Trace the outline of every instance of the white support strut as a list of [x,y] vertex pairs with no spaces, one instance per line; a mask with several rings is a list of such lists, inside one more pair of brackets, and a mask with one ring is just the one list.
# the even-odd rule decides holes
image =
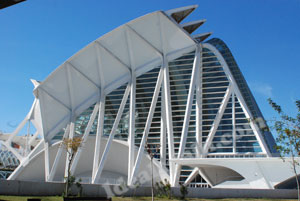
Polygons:
[[110,147],[116,133],[116,130],[118,126],[124,110],[129,94],[130,90],[130,85],[128,84],[124,94],[115,120],[112,128],[108,139],[101,159],[93,181],[91,182],[96,184],[100,177],[106,161]]
[[201,157],[202,153],[202,148],[203,150],[202,143],[202,101],[202,76],[203,72],[202,61],[202,45],[200,44],[198,44],[200,63],[199,66],[199,70],[196,76],[197,76],[196,81],[196,90],[195,88],[196,96],[196,155],[198,158]]
[[149,111],[145,127],[139,149],[134,167],[131,177],[131,181],[130,183],[134,182],[134,180],[137,174],[141,162],[142,156],[144,153],[145,146],[149,132],[153,117],[156,105],[160,90],[163,78],[163,69],[161,68],[159,73],[155,88],[154,92],[153,97]]
[[[59,147],[51,169],[49,176],[47,177],[47,181],[53,181],[53,179],[57,171],[58,164],[61,158],[62,153],[63,149],[62,143]],[[63,137],[63,139],[67,138],[70,131],[70,124],[68,124],[65,130]]]
[[88,138],[90,132],[95,119],[97,114],[99,110],[99,103],[96,103],[94,107],[93,111],[88,122],[87,126],[83,135],[81,145],[78,149],[74,157],[73,161],[71,165],[71,169],[70,171],[72,175],[73,175],[75,171],[79,160],[82,152],[83,147]]
[[225,110],[228,102],[231,96],[232,91],[232,87],[230,83],[227,89],[225,94],[224,99],[223,99],[217,114],[211,128],[204,146],[203,151],[203,155],[206,156],[210,147],[212,143],[212,141],[217,130],[220,122],[224,113]]
[[94,180],[99,164],[100,156],[100,152],[101,140],[103,133],[104,116],[105,110],[105,96],[103,92],[102,92],[100,96],[100,100],[98,114],[98,120],[96,136],[95,147],[93,163],[92,176],[92,180]]

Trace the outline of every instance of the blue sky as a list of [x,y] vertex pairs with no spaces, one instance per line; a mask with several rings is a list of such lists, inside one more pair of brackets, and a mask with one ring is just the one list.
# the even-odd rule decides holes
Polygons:
[[266,119],[271,119],[275,114],[268,104],[266,99],[270,97],[280,104],[287,112],[295,113],[294,101],[300,98],[300,60],[300,0],[186,0],[153,0],[149,1],[135,0],[112,0],[108,1],[100,0],[27,0],[27,1],[5,9],[0,10],[0,124],[0,130],[7,132],[13,131],[15,127],[25,116],[29,110],[34,99],[32,92],[33,86],[29,79],[43,80],[63,62],[92,41],[117,27],[135,18],[157,10],[165,10],[195,4],[200,6],[184,21],[189,21],[206,18],[207,22],[195,33],[213,31],[213,37],[221,38],[229,46],[249,85]]

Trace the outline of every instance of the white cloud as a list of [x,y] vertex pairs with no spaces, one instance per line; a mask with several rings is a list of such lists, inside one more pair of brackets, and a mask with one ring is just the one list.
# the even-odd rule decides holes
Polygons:
[[250,83],[250,87],[253,92],[256,93],[257,93],[264,96],[268,98],[272,97],[273,95],[272,91],[273,89],[269,84],[265,83],[256,82],[254,83]]

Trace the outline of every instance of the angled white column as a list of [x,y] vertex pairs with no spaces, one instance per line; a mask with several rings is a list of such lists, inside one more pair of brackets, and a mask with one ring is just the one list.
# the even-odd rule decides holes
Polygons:
[[164,76],[163,83],[163,88],[164,94],[163,92],[165,104],[165,109],[164,113],[165,113],[167,127],[168,139],[168,148],[169,162],[170,182],[172,185],[173,181],[173,174],[175,170],[174,163],[170,162],[175,156],[174,147],[173,127],[172,111],[171,107],[170,88],[169,74],[168,63],[167,59],[164,55],[163,62],[163,72]]
[[98,69],[97,67],[98,72],[98,76],[100,83],[100,87],[98,103],[96,104],[99,104],[98,115],[97,125],[96,138],[95,145],[93,162],[92,175],[92,181],[94,180],[97,169],[98,169],[100,157],[100,150],[101,140],[103,133],[104,116],[105,112],[105,99],[106,97],[104,92],[105,80],[104,76],[102,72],[104,68],[102,61],[101,54],[101,49],[103,49],[113,56],[116,60],[122,63],[122,62],[98,41],[95,41],[95,48],[97,57]]
[[179,186],[179,180],[182,167],[180,164],[175,164],[175,168],[174,168],[175,170],[173,175],[173,179],[172,182],[174,183],[170,184],[174,187]]
[[204,156],[206,156],[210,147],[212,143],[212,141],[217,130],[220,122],[224,113],[225,110],[228,102],[231,96],[232,90],[233,90],[231,85],[230,83],[226,91],[226,92],[219,109],[211,128],[204,146],[203,151]]
[[202,153],[202,148],[203,150],[202,143],[202,76],[203,72],[202,63],[202,44],[198,44],[199,52],[199,70],[196,76],[196,99],[196,155],[198,158],[201,157]]
[[233,149],[233,153],[236,153],[236,127],[235,112],[235,95],[236,94],[232,93],[232,99],[231,97],[232,101],[232,128],[233,126],[232,131],[232,135]]
[[185,113],[183,125],[179,150],[178,155],[177,157],[179,158],[183,157],[184,152],[186,143],[186,139],[188,134],[188,130],[189,126],[190,118],[192,107],[195,92],[195,88],[197,76],[199,74],[200,56],[199,51],[199,47],[197,46],[196,50],[195,55],[192,72],[191,77],[191,78],[187,100],[186,108]]
[[[57,171],[58,164],[61,158],[62,152],[64,148],[61,143],[61,145],[59,147],[51,169],[49,176],[47,177],[47,181],[53,181],[53,179]],[[70,130],[70,124],[68,124],[66,128],[64,133],[63,138],[64,139],[68,137]]]
[[[181,139],[178,153],[177,158],[181,158],[184,156],[184,152],[186,143],[186,137],[187,139],[189,125],[191,112],[193,101],[193,100],[195,93],[195,88],[197,76],[199,74],[200,58],[199,47],[198,45],[195,52],[195,56],[193,66],[190,83],[188,96],[187,98],[187,102],[184,119],[182,132],[181,135]],[[174,178],[173,185],[177,185],[179,180],[180,174],[180,169],[181,169],[180,165],[176,164],[175,169],[175,173]]]
[[101,93],[100,98],[99,108],[98,113],[98,120],[96,136],[95,147],[93,163],[92,178],[93,181],[94,179],[99,165],[100,157],[100,151],[101,139],[103,135],[104,114],[105,112],[105,97],[104,93]]
[[140,164],[142,157],[142,156],[144,153],[145,146],[149,132],[153,117],[157,101],[161,86],[163,78],[163,69],[161,68],[158,76],[151,104],[146,122],[145,128],[143,134],[136,160],[133,171],[132,170],[131,181],[130,183],[134,182],[134,180],[136,176],[139,169]]
[[163,93],[164,93],[163,87],[163,83],[162,82],[161,93],[161,118],[160,141],[160,162],[162,167],[165,168],[166,168],[166,159],[167,155],[166,153],[167,149],[166,144],[167,143],[166,140],[167,131],[166,124],[165,104],[165,98]]
[[37,99],[35,99],[32,106],[31,107],[30,111],[29,112],[26,116],[13,132],[11,133],[9,137],[6,141],[8,146],[9,146],[12,140],[20,131],[26,124],[30,119],[31,119],[34,108],[36,105]]
[[93,110],[89,120],[86,128],[84,133],[82,137],[82,144],[78,149],[74,157],[73,162],[71,166],[71,170],[70,171],[72,175],[73,175],[75,171],[79,160],[82,152],[83,147],[87,140],[93,124],[95,120],[97,114],[99,110],[99,103],[96,103]]
[[99,165],[92,183],[97,183],[100,177],[106,161],[111,144],[113,140],[117,129],[121,118],[127,101],[129,95],[130,89],[130,85],[128,84],[123,96],[117,115],[112,128],[108,139]]
[[30,147],[36,138],[38,137],[39,133],[40,132],[36,131],[33,136],[29,139],[28,143],[29,147]]
[[242,96],[238,90],[239,89],[235,89],[235,91],[238,101],[239,101],[244,113],[246,117],[246,118],[250,120],[249,122],[250,126],[253,131],[256,138],[259,144],[262,149],[262,152],[268,156],[269,158],[271,155],[271,154],[263,138],[260,130],[257,125],[257,124],[254,123],[254,119],[248,107],[247,106],[245,101]]
[[196,166],[185,181],[184,184],[185,186],[189,185],[192,181],[199,173],[199,168],[197,167]]
[[134,166],[135,154],[135,105],[136,87],[136,79],[134,74],[132,74],[131,82],[130,84],[131,88],[130,93],[130,99],[129,118],[129,127],[128,146],[129,150],[128,163],[128,182],[127,180],[128,185],[131,185],[131,178],[132,170]]
[[45,181],[48,181],[49,176],[50,172],[50,163],[49,159],[50,161],[49,150],[49,143],[44,141],[44,153],[45,161],[44,159],[45,165]]
[[19,133],[21,129],[25,126],[28,121],[27,115],[24,120],[20,123],[14,131],[15,132],[11,133],[9,137],[6,141],[7,145],[9,145],[14,137]]

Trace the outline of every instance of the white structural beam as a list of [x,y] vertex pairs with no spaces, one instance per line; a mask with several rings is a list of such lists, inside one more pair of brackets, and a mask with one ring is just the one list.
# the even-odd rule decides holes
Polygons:
[[[199,71],[200,61],[200,55],[199,46],[197,46],[195,53],[195,58],[194,60],[190,83],[188,96],[184,119],[182,132],[181,135],[181,139],[177,158],[181,158],[184,156],[184,152],[187,138],[189,125],[191,112],[195,91],[196,79]],[[175,169],[174,181],[174,185],[177,185],[180,175],[180,168],[178,164],[176,164]]]
[[37,99],[35,99],[33,103],[29,112],[23,120],[17,127],[10,135],[9,137],[6,141],[8,146],[9,146],[12,140],[20,131],[26,124],[31,118],[32,116],[32,114],[36,105]]
[[163,93],[164,97],[163,99],[165,102],[165,109],[164,113],[165,113],[167,129],[168,137],[168,149],[169,161],[170,183],[172,184],[173,179],[174,167],[174,163],[171,162],[171,158],[172,160],[175,156],[174,146],[173,127],[172,111],[171,107],[170,88],[169,75],[168,62],[166,57],[164,57],[163,60],[163,72],[164,76],[163,85]]
[[130,186],[134,185],[132,183],[131,177],[134,166],[135,154],[135,120],[136,106],[135,108],[136,102],[136,76],[135,67],[136,69],[134,57],[132,50],[132,43],[129,31],[131,31],[129,29],[125,29],[126,40],[126,44],[127,50],[130,62],[131,79],[130,86],[130,94],[129,123],[129,127],[128,146],[129,150],[128,155],[128,169],[127,184]]
[[192,71],[191,78],[187,100],[186,108],[185,113],[181,137],[180,145],[178,155],[177,157],[179,158],[183,157],[186,143],[186,137],[187,139],[189,125],[191,112],[192,108],[193,101],[195,93],[196,78],[197,78],[200,62],[200,54],[198,46],[196,49],[194,62]]
[[83,135],[82,138],[81,146],[78,149],[78,150],[75,155],[73,161],[71,165],[71,169],[70,171],[72,175],[73,175],[75,171],[79,160],[82,152],[83,147],[88,138],[90,132],[93,124],[95,120],[97,114],[99,110],[99,103],[96,103],[93,110],[89,120],[87,126]]
[[238,101],[239,101],[244,113],[245,113],[246,118],[250,120],[249,122],[250,126],[253,131],[255,135],[257,140],[258,140],[259,144],[262,149],[262,152],[266,154],[269,158],[271,155],[271,154],[263,138],[260,130],[256,124],[252,121],[254,120],[251,112],[247,106],[245,101],[242,96],[238,90],[239,89],[235,89],[236,97],[237,95]]
[[126,24],[125,26],[126,26],[129,31],[130,29],[130,32],[137,36],[148,46],[156,52],[156,54],[158,54],[162,59],[162,52],[161,52],[154,46],[142,36],[133,29],[130,25]]
[[174,168],[175,169],[173,175],[172,184],[170,185],[174,186],[178,186],[179,184],[179,180],[181,172],[182,165],[181,167],[181,165],[177,163]]
[[96,139],[95,144],[94,155],[92,173],[92,179],[93,181],[95,176],[98,168],[100,157],[100,152],[101,140],[103,133],[104,116],[105,112],[105,99],[106,97],[104,93],[105,79],[103,74],[102,71],[104,67],[101,60],[105,58],[101,58],[101,48],[103,49],[113,56],[115,59],[123,64],[121,61],[106,48],[98,41],[95,41],[95,45],[97,58],[98,68],[98,79],[99,77],[101,87],[99,93],[99,99],[97,104],[99,104],[98,115],[97,126]]
[[70,62],[66,62],[66,64],[67,64],[75,70],[80,75],[91,84],[99,90],[102,88],[99,86],[94,82],[85,74],[81,71],[75,66],[71,63]]
[[45,181],[48,181],[49,176],[50,172],[50,163],[49,148],[49,142],[44,141],[44,153],[45,161],[44,159],[45,165]]
[[[56,156],[53,163],[51,170],[48,177],[47,176],[47,181],[53,181],[53,179],[57,171],[58,164],[61,158],[62,152],[64,148],[62,144],[61,144],[57,151]],[[70,124],[68,124],[65,130],[63,137],[63,139],[67,138],[70,131]]]
[[232,86],[230,83],[226,91],[226,92],[219,109],[211,128],[205,143],[203,150],[203,155],[206,156],[210,147],[212,143],[212,141],[217,130],[220,122],[224,113],[225,110],[228,102],[231,96],[232,90]]
[[131,70],[131,68],[127,65],[118,57],[114,54],[107,48],[98,41],[96,39],[95,43],[97,47],[98,48],[102,48],[104,50],[110,55],[117,61],[122,65],[128,69],[130,72]]
[[232,133],[233,149],[233,153],[236,153],[236,125],[235,110],[235,95],[233,91],[232,95],[232,99],[231,97],[232,103]]
[[201,157],[202,151],[202,74],[203,70],[202,63],[202,45],[200,44],[198,44],[200,59],[199,70],[196,76],[197,76],[196,81],[196,87],[195,91],[196,93],[196,155],[198,158]]
[[100,100],[98,114],[98,120],[96,136],[95,147],[93,163],[92,176],[92,180],[94,180],[99,164],[100,156],[100,152],[101,140],[103,133],[104,116],[105,110],[105,96],[103,92],[103,90],[100,96]]
[[102,157],[99,165],[92,183],[97,183],[100,177],[106,161],[111,144],[113,140],[117,129],[121,118],[127,101],[129,95],[130,89],[130,85],[128,84],[124,94],[115,120],[109,136],[106,146],[102,155]]
[[6,141],[7,145],[9,145],[14,137],[19,133],[21,129],[25,126],[28,121],[27,115],[24,120],[20,123],[14,131],[15,132],[11,133],[9,137]]
[[184,184],[185,186],[189,185],[192,181],[199,173],[199,168],[197,167],[196,166],[185,181]]
[[167,155],[166,150],[167,152],[167,148],[166,144],[167,144],[166,138],[167,132],[166,122],[165,105],[165,100],[163,87],[164,87],[162,82],[161,93],[161,121],[160,138],[160,162],[162,167],[165,168],[166,168],[166,160]]
[[36,131],[33,136],[31,136],[28,142],[28,143],[29,149],[30,147],[36,138],[38,137],[39,133],[40,132]]
[[139,168],[142,158],[142,156],[144,153],[145,146],[149,132],[153,117],[156,106],[157,101],[159,94],[163,78],[163,69],[161,68],[158,76],[154,92],[148,115],[146,122],[145,128],[143,134],[143,135],[138,152],[136,160],[133,171],[132,170],[131,181],[130,183],[134,182],[134,180],[138,172]]
[[130,87],[131,87],[130,94],[130,99],[129,118],[129,127],[128,146],[129,151],[128,154],[129,154],[128,159],[128,180],[127,182],[129,186],[132,185],[131,182],[131,178],[132,170],[134,166],[135,154],[135,115],[136,89],[136,81],[135,74],[132,73]]
[[[173,125],[171,101],[170,84],[169,75],[169,71],[167,54],[167,45],[165,41],[167,41],[165,31],[165,27],[161,24],[162,18],[163,17],[159,16],[160,36],[161,44],[161,48],[163,51],[162,70],[163,68],[163,89],[162,87],[163,94],[162,92],[163,97],[162,99],[164,102],[165,107],[162,115],[163,118],[165,118],[167,128],[168,140],[168,149],[169,165],[169,169],[170,183],[173,187],[173,183],[174,177],[173,179],[175,169],[175,165],[171,160],[175,157],[174,142],[173,129]],[[184,10],[190,8],[182,8],[184,9],[174,10],[170,10],[166,12],[165,13],[170,16],[177,12],[180,12]]]
[[65,108],[70,111],[73,109],[69,107],[55,97],[47,91],[44,89],[42,88],[44,87],[40,87],[39,90],[41,90],[47,95],[53,99],[55,101]]

